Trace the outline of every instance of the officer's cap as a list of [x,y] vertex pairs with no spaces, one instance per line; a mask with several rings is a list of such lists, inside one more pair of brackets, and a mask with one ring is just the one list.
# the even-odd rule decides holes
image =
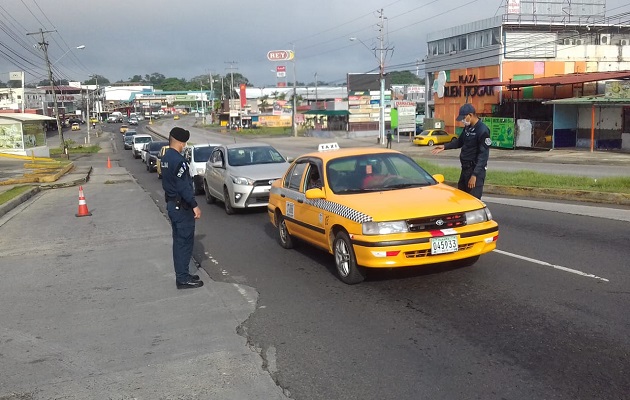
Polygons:
[[459,114],[456,119],[457,121],[461,121],[469,114],[475,114],[475,109],[472,104],[468,103],[466,103],[460,107]]
[[184,143],[188,141],[190,137],[190,132],[180,127],[173,127],[170,132],[170,136],[178,141],[182,142]]

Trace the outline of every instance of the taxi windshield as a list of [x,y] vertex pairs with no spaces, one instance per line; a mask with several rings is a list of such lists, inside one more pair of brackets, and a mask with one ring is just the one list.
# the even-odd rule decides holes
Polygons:
[[394,190],[433,185],[438,183],[433,177],[410,158],[402,154],[384,153],[380,154],[371,154],[343,157],[329,161],[327,165],[327,173],[328,185],[335,194],[350,194],[377,191]]

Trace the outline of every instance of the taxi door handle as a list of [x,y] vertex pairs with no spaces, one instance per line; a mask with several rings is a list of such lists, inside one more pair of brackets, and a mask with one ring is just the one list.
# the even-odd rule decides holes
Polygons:
[[281,194],[281,198],[282,196],[283,198],[287,196],[285,194]]
[[298,203],[303,203],[305,202],[301,199],[300,199],[296,201],[298,201]]

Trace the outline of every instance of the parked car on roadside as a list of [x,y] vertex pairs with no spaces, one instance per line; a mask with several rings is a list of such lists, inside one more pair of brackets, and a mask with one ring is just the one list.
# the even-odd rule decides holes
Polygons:
[[153,141],[146,144],[144,150],[144,159],[146,166],[147,171],[152,172],[157,170],[158,158],[160,151],[163,147],[168,146],[169,142],[167,141]]
[[246,143],[236,143],[218,146],[213,151],[207,163],[204,178],[204,189],[207,203],[214,203],[217,199],[223,202],[227,215],[234,214],[236,209],[247,208],[267,207],[269,199],[269,192],[273,181],[283,176],[289,165],[286,159],[273,147],[264,143],[248,142]]
[[195,195],[201,194],[204,192],[203,185],[203,181],[205,173],[206,163],[215,147],[219,146],[219,144],[195,144],[186,147],[184,151],[184,158],[188,161],[190,174],[193,182],[193,188]]
[[457,136],[451,133],[449,133],[441,129],[431,129],[422,131],[419,135],[414,136],[413,144],[417,145],[421,145],[432,146],[438,144],[443,144],[448,143],[452,141],[457,140]]

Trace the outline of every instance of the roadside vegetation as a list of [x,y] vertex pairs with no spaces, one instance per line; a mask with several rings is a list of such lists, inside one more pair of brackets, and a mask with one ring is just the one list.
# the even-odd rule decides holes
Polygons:
[[[528,171],[509,172],[501,171],[488,171],[486,178],[486,183],[501,186],[531,187],[536,188],[581,190],[599,192],[622,193],[630,194],[630,177],[618,177],[596,178],[562,175],[557,175]],[[458,182],[461,168],[453,167],[445,167],[416,158],[416,162],[431,174],[443,174],[447,182]]]
[[27,185],[25,186],[17,186],[10,189],[1,193],[0,194],[0,205],[4,204],[13,199],[19,196],[25,192],[33,188],[33,186]]
[[[65,142],[68,149],[68,154],[88,154],[97,153],[101,148],[98,144],[90,145],[84,145],[78,144],[72,140],[66,140]],[[62,148],[50,148],[49,150],[51,158],[54,157],[58,157],[62,155]]]

